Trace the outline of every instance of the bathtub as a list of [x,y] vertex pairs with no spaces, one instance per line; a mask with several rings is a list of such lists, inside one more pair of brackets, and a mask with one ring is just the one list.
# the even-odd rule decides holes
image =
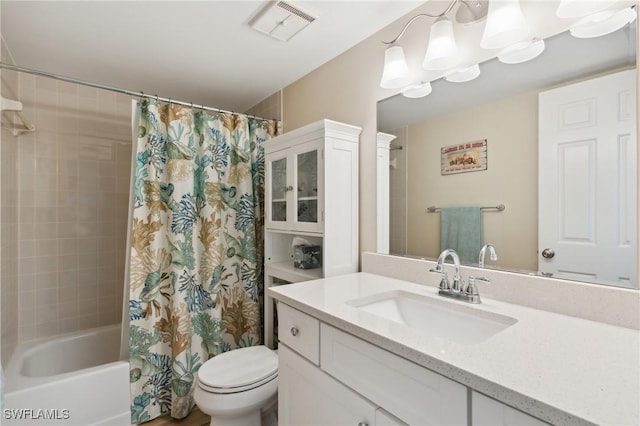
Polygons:
[[0,422],[3,426],[14,425],[106,425],[121,426],[130,424],[129,363],[118,360],[120,349],[120,325],[114,325],[64,335],[18,346],[5,372],[5,400]]

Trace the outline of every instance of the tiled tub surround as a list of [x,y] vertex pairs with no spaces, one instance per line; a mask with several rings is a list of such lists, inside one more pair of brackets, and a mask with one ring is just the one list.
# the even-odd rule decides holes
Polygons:
[[[434,339],[425,334],[387,320],[363,313],[345,302],[367,296],[394,290],[401,290],[441,300],[433,287],[367,273],[348,275],[269,288],[268,292],[274,298],[323,322],[371,343],[546,422],[559,425],[597,424],[636,425],[640,423],[640,331],[498,301],[485,295],[482,304],[472,306],[473,309],[505,315],[517,319],[517,323],[482,342],[471,345],[461,344],[445,339]],[[464,302],[447,301],[456,305]]]
[[19,231],[18,271],[19,275],[19,342],[121,322],[121,318],[131,156],[131,98],[110,92],[26,74],[19,74],[19,98],[24,104],[24,113],[36,125],[36,131],[18,137],[15,143],[18,149]]
[[[14,136],[12,131],[13,123],[16,119],[15,114],[7,112],[1,114],[0,151],[0,213],[0,334],[0,359],[4,368],[16,347],[18,343],[18,294],[19,290],[18,273],[18,223],[19,219],[18,192],[18,175],[17,171],[18,155],[18,138]],[[0,90],[3,96],[10,99],[17,99],[18,87],[19,82],[17,74],[2,70],[0,74],[1,86]],[[10,61],[10,55],[2,39],[0,58],[5,61]]]

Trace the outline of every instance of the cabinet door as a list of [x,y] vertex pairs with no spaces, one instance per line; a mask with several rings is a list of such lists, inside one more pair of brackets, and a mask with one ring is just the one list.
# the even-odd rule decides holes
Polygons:
[[288,178],[289,172],[289,166],[286,151],[280,151],[268,157],[266,164],[266,188],[265,193],[267,202],[266,213],[266,225],[268,228],[283,229],[287,229],[290,216],[290,198],[288,195],[292,192],[293,186]]
[[268,156],[266,162],[266,198],[267,202],[266,217],[266,228],[275,229],[321,233],[323,229],[323,175],[322,144],[317,142],[309,142],[273,153]]
[[472,426],[548,426],[548,423],[542,421],[493,399],[474,391],[472,393]]
[[330,426],[355,426],[360,424],[374,426],[376,407],[353,391],[338,382],[293,352],[282,343],[278,350],[279,361],[278,408],[279,424],[302,426],[307,425]]
[[383,409],[379,407],[376,411],[375,426],[408,426],[406,423],[400,420]]
[[320,363],[321,369],[374,403],[408,424],[417,425],[459,426],[467,424],[467,388],[461,384],[400,357],[372,344],[325,324],[321,323]]
[[298,231],[317,232],[323,232],[323,222],[322,218],[323,208],[322,187],[323,183],[322,176],[322,144],[313,142],[303,144],[293,150],[292,155],[293,164],[292,165],[294,174],[293,179],[294,185],[293,198],[293,218],[294,223],[293,228]]

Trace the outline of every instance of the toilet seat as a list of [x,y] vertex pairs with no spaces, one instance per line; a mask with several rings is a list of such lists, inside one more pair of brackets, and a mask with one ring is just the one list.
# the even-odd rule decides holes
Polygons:
[[219,394],[226,394],[244,392],[261,386],[276,378],[278,374],[278,358],[276,353],[264,345],[242,348],[223,353],[205,362],[198,371],[198,386],[207,392]]

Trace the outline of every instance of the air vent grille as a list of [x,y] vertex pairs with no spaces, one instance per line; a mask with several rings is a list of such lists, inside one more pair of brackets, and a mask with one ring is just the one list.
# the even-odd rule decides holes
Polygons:
[[284,1],[278,1],[277,6],[305,20],[309,23],[313,22],[316,19],[299,9]]
[[282,41],[287,41],[315,20],[315,17],[289,2],[281,1],[272,2],[249,22],[250,26],[256,30]]

